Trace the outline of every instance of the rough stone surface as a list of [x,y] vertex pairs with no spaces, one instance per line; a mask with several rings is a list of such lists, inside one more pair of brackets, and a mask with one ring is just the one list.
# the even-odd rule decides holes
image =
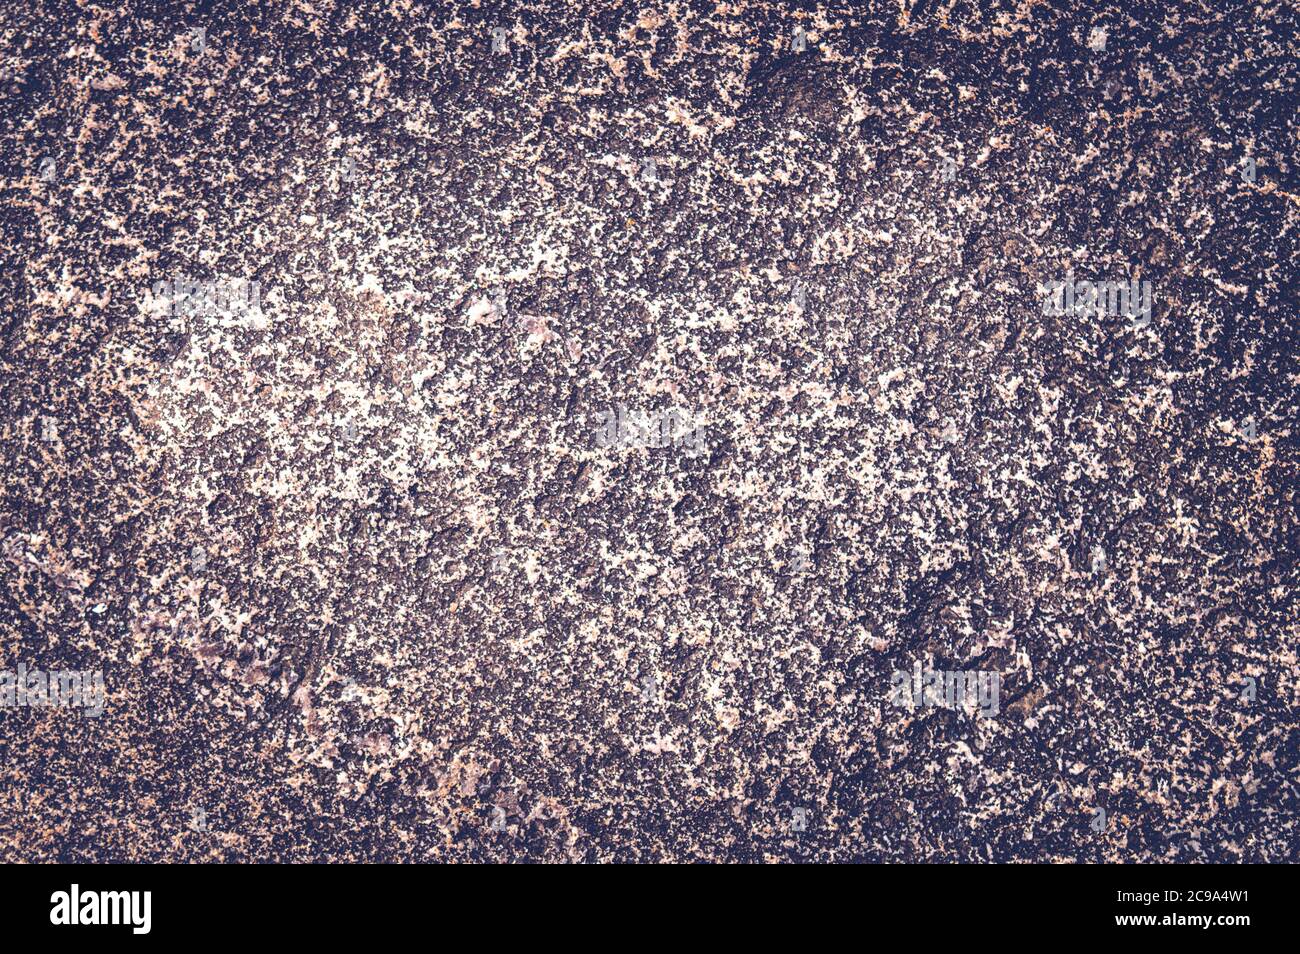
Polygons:
[[[1296,9],[1284,3],[896,3],[837,7],[768,3],[381,5],[322,1],[251,6],[5,5],[0,13],[4,193],[0,331],[0,667],[104,672],[106,710],[0,708],[0,859],[12,860],[1043,861],[1297,861],[1297,720]],[[997,715],[890,704],[891,674],[916,665],[1000,674]],[[1066,276],[1152,282],[1152,320],[1043,314],[1043,286]],[[704,446],[599,446],[594,421],[619,407],[698,420]],[[258,282],[261,308],[185,315],[157,284],[179,277]]]

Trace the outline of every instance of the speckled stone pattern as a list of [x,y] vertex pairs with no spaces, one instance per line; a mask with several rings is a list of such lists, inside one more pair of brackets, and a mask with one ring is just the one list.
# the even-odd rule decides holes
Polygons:
[[[1297,690],[1297,8],[1282,2],[1024,2],[385,4],[295,0],[258,4],[6,3],[0,8],[4,262],[0,347],[0,859],[5,861],[1058,862],[1297,862]],[[932,673],[963,673],[986,705],[925,693]],[[1147,311],[1095,289],[1097,281],[1151,292]],[[49,673],[87,674],[71,692]]]

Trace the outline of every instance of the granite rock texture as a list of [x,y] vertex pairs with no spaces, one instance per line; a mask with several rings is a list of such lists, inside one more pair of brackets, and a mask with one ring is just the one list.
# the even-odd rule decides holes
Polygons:
[[[1286,3],[729,3],[392,5],[303,1],[271,4],[4,4],[0,12],[0,164],[4,178],[0,335],[0,669],[102,671],[105,712],[11,704],[0,709],[0,859],[7,861],[1299,861],[1297,645],[1297,10]],[[997,712],[891,704],[893,672],[927,668],[998,674]],[[1151,316],[1044,314],[1042,288],[1064,278],[1150,281]],[[213,299],[214,290],[255,281],[255,304]],[[602,415],[625,424],[598,440]]]

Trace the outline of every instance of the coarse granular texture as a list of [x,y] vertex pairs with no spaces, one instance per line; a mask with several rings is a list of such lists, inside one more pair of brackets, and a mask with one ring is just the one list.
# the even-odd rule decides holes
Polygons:
[[[1,282],[0,670],[28,673],[0,685],[0,861],[1300,861],[1297,575],[1297,11],[1288,3],[723,3],[394,5],[324,1],[253,4],[5,3],[0,11]],[[976,674],[998,694],[992,707],[897,702],[890,688],[920,670]],[[104,709],[42,703],[31,671],[102,673]],[[1082,307],[1088,281],[1147,288],[1152,308]],[[1045,302],[1063,281],[1078,310]]]

